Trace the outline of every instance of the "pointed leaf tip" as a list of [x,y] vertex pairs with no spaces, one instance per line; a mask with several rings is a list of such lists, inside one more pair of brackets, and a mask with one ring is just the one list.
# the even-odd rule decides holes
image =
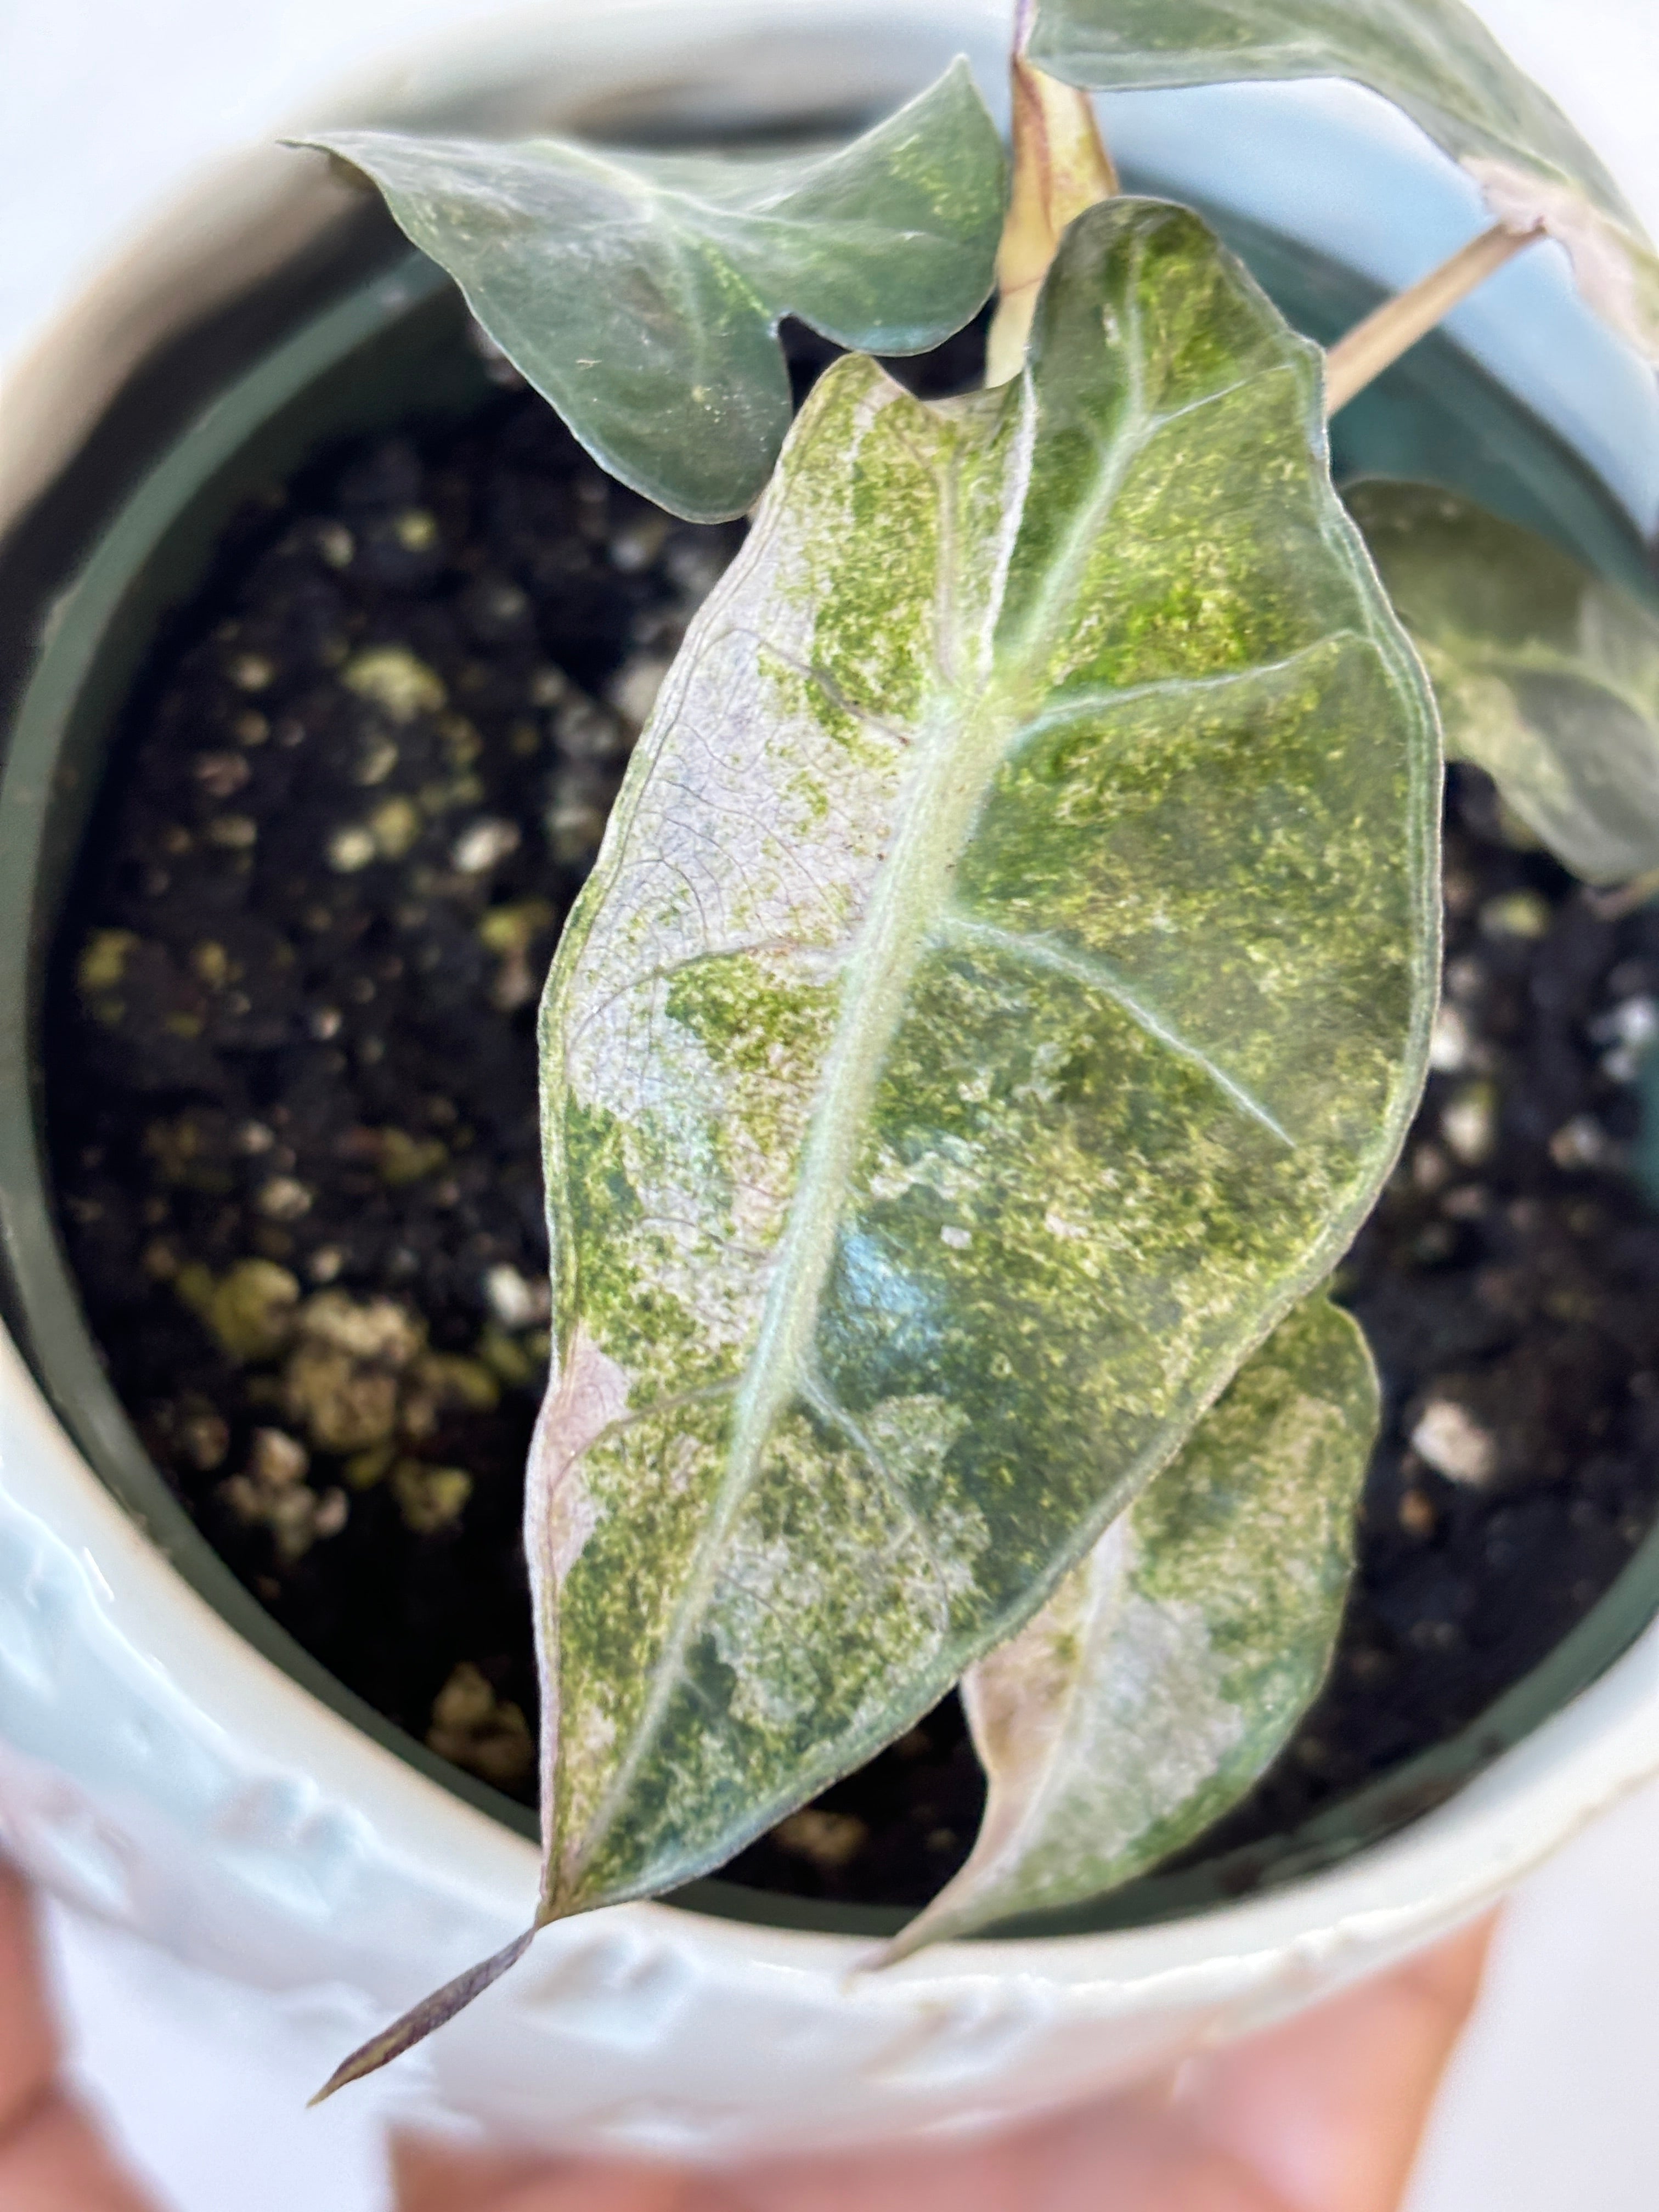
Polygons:
[[302,143],[351,163],[375,182],[406,235],[454,276],[481,325],[600,464],[634,489],[687,519],[711,522],[746,513],[766,483],[791,419],[790,387],[776,330],[793,315],[839,344],[893,355],[925,351],[963,326],[988,297],[1006,196],[1006,161],[1000,140],[965,62],[958,59],[933,86],[846,147],[785,156],[633,154],[554,138],[498,144],[373,131],[325,132]]
[[523,1957],[542,1923],[539,1920],[497,1954],[471,1967],[421,2001],[343,2061],[322,2087],[308,2100],[307,2109],[319,2106],[341,2089],[371,2075],[422,2042],[428,2036],[461,2012]]

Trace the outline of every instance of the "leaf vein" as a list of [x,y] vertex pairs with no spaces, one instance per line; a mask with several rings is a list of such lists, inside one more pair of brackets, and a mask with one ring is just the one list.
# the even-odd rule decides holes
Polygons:
[[980,945],[1018,963],[1076,981],[1111,998],[1146,1033],[1192,1064],[1213,1081],[1232,1103],[1291,1150],[1296,1149],[1295,1141],[1269,1109],[1200,1046],[1183,1036],[1172,1022],[1138,992],[1103,955],[1083,951],[1037,935],[1006,930],[951,908],[942,917],[939,935],[942,940]]

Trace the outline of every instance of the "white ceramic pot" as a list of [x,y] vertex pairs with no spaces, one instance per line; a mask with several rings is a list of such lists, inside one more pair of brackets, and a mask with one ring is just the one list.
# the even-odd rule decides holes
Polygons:
[[[1149,1926],[943,1947],[887,1975],[858,1976],[868,1940],[659,1905],[623,1907],[544,1931],[526,1963],[404,2064],[429,2115],[465,2114],[503,2141],[708,2159],[981,2128],[1071,2100],[1291,2010],[1396,1959],[1474,1914],[1617,1796],[1659,1771],[1659,1628],[1650,1626],[1604,1673],[1435,1811],[1327,1870]],[[0,1829],[7,1851],[50,1888],[219,1973],[298,1995],[337,2026],[340,2048],[522,1927],[537,1888],[533,1845],[363,1731],[251,1644],[186,1581],[99,1480],[9,1337],[0,1340]],[[617,8],[598,23],[568,6],[349,101],[320,94],[299,122],[424,112],[544,122],[673,112],[694,125],[780,112],[859,110],[911,88],[963,44],[994,83],[1004,9],[994,0],[679,2]],[[1357,94],[1307,90],[1140,96],[1111,104],[1110,136],[1133,168],[1299,234],[1390,283],[1413,276],[1474,227],[1474,196],[1414,136]],[[46,338],[18,378],[7,424],[9,513],[82,452],[111,394],[148,349],[325,230],[341,204],[316,178],[263,155],[158,230]],[[1644,524],[1659,500],[1659,417],[1650,386],[1582,313],[1542,254],[1516,268],[1462,315],[1462,337],[1565,435]]]

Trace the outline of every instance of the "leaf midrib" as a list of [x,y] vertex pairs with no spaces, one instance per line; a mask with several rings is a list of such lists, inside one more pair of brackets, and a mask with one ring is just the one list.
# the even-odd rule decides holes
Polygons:
[[775,179],[769,190],[728,201],[703,195],[684,182],[669,183],[596,149],[562,141],[547,142],[549,171],[556,173],[559,167],[586,173],[614,191],[618,200],[636,209],[651,225],[674,237],[691,236],[716,249],[752,294],[753,280],[743,267],[748,242],[745,234],[759,231],[776,243],[805,238],[816,243],[830,234],[841,246],[859,239],[890,247],[904,241],[959,246],[964,242],[940,220],[937,228],[915,226],[898,231],[876,213],[828,217],[817,211],[792,212],[790,208],[844,157],[845,149],[826,155],[791,179]]
[[915,765],[886,859],[878,874],[855,950],[843,972],[843,995],[782,1237],[778,1244],[761,1326],[736,1395],[725,1478],[703,1532],[631,1743],[588,1823],[580,1853],[567,1858],[572,1889],[624,1797],[665,1713],[692,1635],[706,1608],[730,1534],[759,1476],[763,1457],[781,1411],[800,1391],[850,1175],[869,1104],[943,899],[942,891],[973,822],[992,763],[979,776],[965,772],[963,735],[971,730],[980,741],[971,750],[1000,751],[1015,720],[1009,709],[971,717],[958,711],[957,696],[943,686],[914,745]]
[[[987,781],[1019,719],[1010,702],[981,692],[974,711],[963,711],[957,689],[943,680],[913,744],[914,765],[890,848],[876,878],[855,950],[843,969],[843,995],[782,1238],[778,1247],[760,1330],[737,1395],[725,1480],[702,1537],[632,1741],[586,1826],[580,1852],[565,1856],[572,1892],[629,1786],[663,1718],[690,1639],[716,1580],[726,1540],[757,1480],[761,1459],[780,1412],[799,1391],[862,1121],[957,859],[972,826]],[[960,600],[961,544],[951,535],[942,542],[934,659],[943,678]],[[994,634],[1006,562],[985,631]],[[939,487],[947,505],[950,463]],[[1022,382],[1020,404],[1033,404]]]

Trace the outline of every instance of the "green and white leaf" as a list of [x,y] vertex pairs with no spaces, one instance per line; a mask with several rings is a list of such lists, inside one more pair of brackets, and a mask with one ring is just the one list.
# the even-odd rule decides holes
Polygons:
[[1020,1634],[968,1671],[962,1693],[989,1787],[983,1826],[969,1862],[890,1948],[889,1960],[1021,1913],[1062,1908],[1105,1893],[1182,1847],[1239,1800],[1287,1741],[1328,1674],[1352,1569],[1356,1508],[1379,1422],[1379,1387],[1364,1336],[1352,1319],[1317,1294],[1294,1310],[1240,1371],[1176,1459],[1102,1538]]
[[456,279],[482,325],[605,468],[649,498],[691,520],[714,520],[744,513],[766,483],[791,420],[791,392],[776,331],[791,314],[839,343],[893,355],[924,351],[965,325],[988,295],[1006,197],[1004,149],[964,61],[957,60],[935,85],[846,148],[787,158],[628,154],[555,138],[503,145],[367,131],[331,131],[301,142],[348,161],[379,185],[403,231]]
[[836,363],[807,403],[744,550],[700,613],[663,690],[550,976],[543,1018],[544,1115],[555,1279],[555,1375],[533,1449],[527,1525],[544,1688],[545,1918],[662,1890],[711,1867],[911,1724],[981,1654],[1013,1632],[1180,1444],[1240,1364],[1345,1249],[1391,1164],[1420,1086],[1437,974],[1438,740],[1431,695],[1328,477],[1319,359],[1190,213],[1120,199],[1073,224],[1043,293],[1026,371],[1004,388],[930,408],[860,357]]
[[1659,870],[1659,612],[1541,538],[1436,486],[1373,479],[1352,486],[1346,496],[1401,617],[1413,635],[1436,684],[1449,754],[1474,762],[1493,776],[1507,804],[1565,865],[1591,883],[1609,884]]
[[1610,173],[1554,102],[1521,70],[1462,0],[1038,0],[1030,59],[1063,81],[1101,90],[1335,76],[1354,81],[1391,100],[1474,178],[1497,219],[1520,231],[1542,225],[1566,248],[1585,301],[1650,361],[1659,361],[1659,254]]

